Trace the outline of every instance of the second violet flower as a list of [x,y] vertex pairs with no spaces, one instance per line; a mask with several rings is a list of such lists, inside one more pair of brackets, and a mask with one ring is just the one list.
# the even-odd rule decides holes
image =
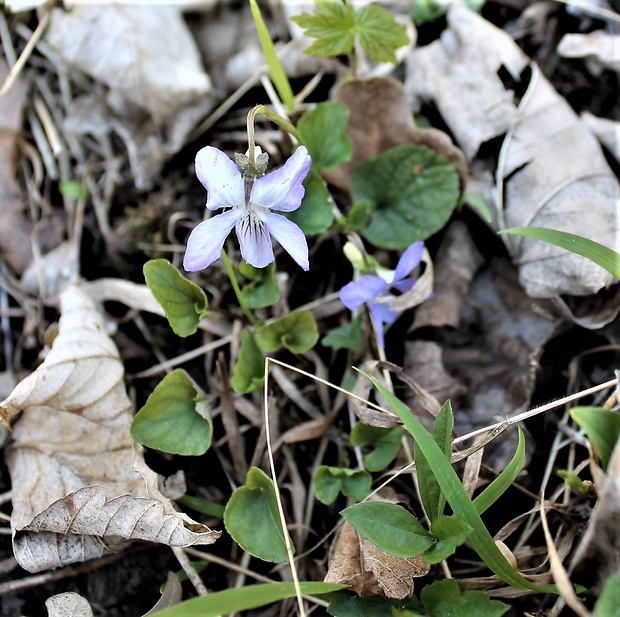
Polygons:
[[383,276],[364,275],[354,282],[349,283],[341,289],[339,295],[342,303],[352,311],[367,303],[380,348],[384,348],[384,325],[392,325],[401,313],[389,307],[384,301],[395,295],[390,291],[395,290],[401,294],[406,293],[412,289],[416,282],[414,278],[409,278],[409,274],[420,264],[424,248],[424,242],[416,242],[406,249],[393,272],[388,270]]
[[186,271],[198,271],[206,268],[219,258],[226,238],[234,227],[238,238],[242,257],[249,264],[257,268],[265,267],[275,260],[270,236],[275,238],[304,271],[309,269],[307,241],[303,232],[296,224],[277,212],[292,212],[299,208],[305,193],[303,182],[313,162],[305,147],[301,145],[281,168],[255,179],[242,173],[236,163],[223,152],[214,147],[209,146],[200,150],[196,157],[196,175],[208,192],[206,207],[211,211],[225,208],[229,209],[198,224],[188,238],[183,264]]

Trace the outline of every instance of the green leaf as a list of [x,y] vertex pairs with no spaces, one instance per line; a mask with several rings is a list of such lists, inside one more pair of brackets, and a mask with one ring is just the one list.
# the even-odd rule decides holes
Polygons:
[[333,467],[324,465],[319,466],[313,478],[313,489],[316,497],[320,502],[328,505],[334,502],[340,492],[354,501],[360,501],[366,498],[371,492],[372,477],[366,471],[337,467]]
[[254,337],[250,331],[244,330],[241,334],[241,347],[231,380],[231,385],[234,391],[243,394],[262,390],[264,385],[264,366],[265,358],[255,341]]
[[605,470],[609,462],[613,450],[618,440],[620,433],[620,413],[610,410],[598,407],[584,407],[576,407],[570,410],[570,414],[574,421],[583,429],[600,459],[601,467]]
[[239,272],[245,278],[251,281],[242,287],[241,294],[248,308],[253,309],[268,307],[274,305],[280,298],[280,291],[275,278],[275,261],[264,268],[256,268],[242,260],[239,266]]
[[262,50],[264,55],[271,78],[277,90],[281,100],[290,111],[294,110],[296,106],[293,93],[287,76],[278,57],[272,40],[267,27],[262,17],[261,11],[256,0],[250,0],[250,6],[252,15],[257,31]]
[[[157,612],[158,617],[217,617],[246,610],[257,608],[285,599],[295,597],[295,588],[293,583],[285,582],[274,582],[276,583],[259,584],[238,588],[232,588],[187,600]],[[329,593],[347,587],[342,585],[319,582],[299,582],[302,594],[317,595]]]
[[423,557],[425,562],[431,564],[439,563],[453,554],[458,546],[460,546],[467,538],[471,531],[469,527],[453,516],[440,516],[432,522],[431,529],[431,533],[435,539],[434,545],[424,553]]
[[346,134],[346,130],[350,114],[346,106],[341,103],[329,101],[320,103],[315,107],[304,114],[299,121],[297,127],[304,140],[312,159],[313,164],[321,170],[330,171],[340,163],[350,161],[352,157],[352,143],[350,137]]
[[[446,14],[449,4],[444,1],[432,0],[413,0],[411,4],[411,15],[416,25],[419,26],[436,20]],[[467,0],[465,4],[470,9],[474,11],[479,11],[485,3],[485,0]]]
[[501,602],[492,599],[483,591],[467,591],[461,595],[458,583],[453,579],[445,579],[426,586],[421,591],[420,598],[426,612],[433,617],[490,617],[500,617],[508,611],[509,607]]
[[364,465],[368,471],[375,472],[383,470],[395,459],[401,444],[402,438],[405,432],[402,427],[384,428],[370,426],[362,423],[357,423],[351,432],[350,437],[351,444],[356,447],[361,447],[369,445],[373,445],[373,451],[368,454],[364,457]]
[[501,580],[515,587],[529,589],[539,592],[558,593],[554,586],[540,586],[530,582],[514,569],[499,550],[454,470],[445,455],[417,418],[411,413],[409,409],[388,390],[371,377],[367,376],[413,436],[417,445],[422,451],[437,478],[438,483],[453,511],[455,516],[473,530],[468,541],[484,562]]
[[314,169],[311,169],[304,182],[305,194],[301,206],[296,210],[292,212],[286,213],[287,217],[298,225],[306,235],[312,235],[324,232],[330,227],[333,219],[333,207],[329,200],[329,195],[326,183]]
[[409,43],[405,27],[397,22],[393,14],[386,9],[376,5],[368,5],[356,10],[356,30],[361,46],[377,62],[397,63],[395,50]]
[[364,230],[367,226],[370,215],[370,205],[364,200],[356,202],[348,213],[345,222],[346,230],[360,232]]
[[161,305],[174,332],[179,336],[186,337],[196,332],[198,325],[207,315],[207,299],[202,289],[181,275],[178,271],[168,260],[163,259],[149,260],[143,268],[146,283],[157,301]]
[[428,549],[433,545],[433,536],[423,528],[416,518],[404,508],[398,505],[384,502],[366,502],[354,505],[342,511],[344,518],[368,540],[377,546],[384,552],[397,556],[406,558],[419,555]]
[[492,223],[493,219],[490,211],[488,207],[479,194],[471,193],[473,194],[467,194],[463,196],[462,201],[464,203],[468,203],[473,208],[478,211],[478,214],[488,223]]
[[224,505],[201,498],[188,495],[184,495],[175,500],[177,503],[193,510],[211,517],[223,519],[225,507]]
[[63,196],[67,198],[76,200],[81,199],[87,199],[90,193],[90,192],[87,186],[74,181],[67,180],[59,182],[59,188],[60,192]]
[[304,53],[327,57],[337,56],[348,53],[353,50],[355,39],[356,14],[352,5],[343,3],[338,0],[329,0],[316,5],[313,14],[305,13],[292,17],[292,20],[305,30],[304,35],[318,39],[306,49]]
[[538,227],[514,227],[498,232],[524,236],[549,243],[589,259],[604,269],[617,279],[620,279],[620,253],[592,240],[566,232]]
[[[393,612],[395,611],[414,611],[419,608],[419,602],[415,596],[401,600],[392,600],[380,597],[360,597],[357,595],[342,591],[333,593],[329,597],[328,613],[334,617],[385,617],[389,615],[407,615],[408,613]],[[418,613],[409,613],[417,617]]]
[[425,146],[416,145],[395,147],[378,156],[364,161],[355,169],[352,180],[351,193],[354,202],[365,200],[371,208],[371,222],[363,236],[376,247],[388,249],[405,249],[417,240],[425,240],[444,226],[449,219],[459,199],[459,179],[457,171],[447,158]]
[[260,348],[267,352],[273,352],[283,347],[294,353],[303,353],[313,348],[318,340],[318,328],[315,320],[310,310],[296,311],[270,324],[262,326],[256,330],[256,340]]
[[620,573],[610,576],[606,581],[602,592],[594,607],[594,617],[610,617],[616,614],[620,603]]
[[363,350],[364,334],[362,324],[363,317],[360,313],[352,321],[345,325],[330,330],[326,336],[321,341],[322,345],[336,350],[343,349],[349,349],[359,353]]
[[[420,449],[415,447],[415,460],[420,494],[424,509],[431,523],[444,513],[446,499],[426,458]],[[450,402],[448,400],[442,407],[435,421],[433,432],[433,438],[446,457],[447,462],[451,460],[452,431],[454,424],[453,415]]]
[[485,511],[499,499],[511,485],[515,481],[525,462],[525,438],[522,429],[518,426],[518,441],[517,448],[513,457],[510,462],[500,474],[473,500],[473,504],[479,515]]
[[212,423],[205,393],[182,369],[176,369],[160,382],[133,419],[131,427],[131,434],[134,440],[148,447],[169,453],[189,456],[203,454],[210,448],[212,435]]
[[274,487],[271,479],[260,469],[253,467],[248,472],[246,484],[236,489],[228,501],[224,514],[224,523],[228,532],[241,548],[254,556],[266,561],[278,563],[287,561],[286,541],[280,521]]

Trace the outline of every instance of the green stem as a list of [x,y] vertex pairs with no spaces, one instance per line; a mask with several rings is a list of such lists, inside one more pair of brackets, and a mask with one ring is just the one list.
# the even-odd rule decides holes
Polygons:
[[247,117],[248,149],[249,164],[254,166],[255,160],[255,153],[254,124],[256,115],[261,114],[291,134],[300,144],[304,144],[303,138],[297,129],[292,123],[275,112],[265,105],[259,105],[250,110]]
[[240,306],[244,314],[253,326],[257,326],[261,325],[260,321],[250,310],[247,306],[241,292],[234,269],[224,249],[222,249],[221,257],[222,257],[234,291]]

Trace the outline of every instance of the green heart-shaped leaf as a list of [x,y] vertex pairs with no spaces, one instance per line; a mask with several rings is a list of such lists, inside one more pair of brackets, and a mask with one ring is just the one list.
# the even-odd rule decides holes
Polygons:
[[337,467],[326,466],[322,465],[317,470],[313,479],[313,488],[316,498],[324,504],[330,504],[334,502],[340,492],[355,501],[360,501],[366,498],[371,492],[372,477],[369,473],[363,470],[359,470]]
[[387,249],[405,249],[416,241],[425,240],[438,231],[447,223],[459,199],[459,177],[455,168],[446,157],[425,146],[401,146],[388,150],[374,158],[363,161],[355,170],[352,180],[351,193],[354,202],[367,201],[371,210],[371,222],[363,236],[375,246]]
[[156,299],[162,307],[173,330],[179,336],[186,337],[196,332],[198,325],[207,315],[207,299],[202,289],[181,275],[175,267],[168,261],[164,259],[156,259],[146,263],[143,268],[146,283]]
[[238,543],[240,547],[254,556],[266,561],[278,563],[287,561],[286,541],[280,521],[274,487],[272,481],[262,470],[253,467],[248,472],[246,484],[235,490],[229,500],[224,513],[224,524],[231,537]]
[[310,311],[305,310],[292,313],[270,324],[262,326],[256,330],[256,340],[260,348],[267,352],[273,352],[283,347],[294,353],[303,353],[314,347],[319,337],[316,321]]
[[231,380],[231,385],[234,390],[239,393],[247,393],[259,391],[263,388],[264,382],[264,367],[265,357],[257,345],[252,334],[248,331],[244,330],[241,335],[242,339],[239,355]]
[[204,454],[211,445],[212,427],[210,412],[205,393],[182,369],[176,369],[161,381],[134,418],[131,427],[131,434],[134,440],[148,447],[169,453],[189,456]]

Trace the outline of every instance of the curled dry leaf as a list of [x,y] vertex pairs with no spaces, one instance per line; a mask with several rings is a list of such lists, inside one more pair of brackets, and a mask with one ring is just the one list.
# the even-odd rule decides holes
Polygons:
[[93,610],[89,603],[84,597],[77,593],[73,592],[67,592],[55,595],[47,599],[45,603],[48,613],[48,617],[93,617]]
[[[593,135],[570,107],[508,35],[462,5],[453,5],[448,14],[449,28],[439,41],[414,51],[409,58],[407,84],[411,96],[434,101],[470,161],[484,143],[505,134],[496,172],[496,209],[500,229],[517,226],[540,226],[582,235],[616,250],[620,249],[619,217],[620,187]],[[504,236],[504,240],[515,261],[519,264],[520,280],[530,297],[548,298],[563,295],[590,295],[615,282],[612,276],[587,259],[545,243],[517,236]],[[515,101],[514,93],[505,86],[500,76],[503,71],[517,82],[531,74],[527,91],[520,102]]]
[[392,78],[382,77],[376,77],[368,79],[351,79],[338,84],[332,99],[345,105],[351,114],[346,132],[352,140],[353,156],[350,162],[340,164],[333,171],[324,174],[329,182],[344,190],[349,190],[353,172],[359,163],[397,146],[406,145],[425,145],[446,157],[456,167],[461,179],[461,188],[465,185],[468,175],[468,166],[462,151],[453,144],[449,136],[444,132],[434,128],[422,129],[415,126],[410,101],[401,83]]
[[[24,215],[20,188],[17,179],[17,140],[21,131],[22,111],[26,100],[27,88],[25,80],[19,76],[9,91],[0,98],[0,159],[3,163],[0,167],[0,244],[2,256],[17,274],[22,274],[31,261],[32,255],[30,240],[32,225]],[[4,83],[10,69],[4,59],[0,57],[0,84]]]
[[[421,556],[410,558],[397,557],[386,553],[360,535],[350,524],[345,522],[333,545],[328,572],[324,580],[325,582],[350,585],[351,589],[361,596],[384,596],[391,599],[403,599],[413,595],[415,578],[427,575],[431,566],[425,562]],[[400,501],[392,490],[384,496],[371,498],[371,500],[395,503]]]
[[104,320],[92,301],[78,286],[70,286],[61,293],[59,331],[45,360],[36,371],[19,383],[8,398],[0,404],[3,423],[23,409],[23,415],[13,430],[13,442],[6,455],[12,482],[13,510],[11,520],[15,557],[23,568],[34,572],[100,556],[122,546],[125,541],[138,539],[178,546],[213,543],[220,534],[178,512],[158,488],[158,476],[144,464],[141,446],[133,443],[129,430],[134,410],[123,385],[124,370],[115,345],[106,333]]
[[588,62],[591,71],[596,75],[600,73],[602,68],[620,72],[620,35],[601,31],[597,31],[587,34],[580,34],[574,33],[564,35],[557,48],[557,52],[560,56],[570,58],[585,58],[596,63]]

